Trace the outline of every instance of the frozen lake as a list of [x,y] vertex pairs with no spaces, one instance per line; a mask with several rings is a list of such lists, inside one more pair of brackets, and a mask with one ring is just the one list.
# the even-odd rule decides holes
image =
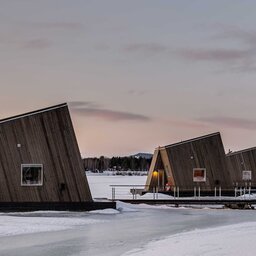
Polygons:
[[[112,189],[109,185],[141,185],[143,186],[146,182],[147,176],[113,176],[94,174],[90,174],[92,175],[87,175],[88,180],[93,198],[107,198],[111,199],[112,195]],[[129,192],[129,188],[125,187],[127,188],[116,188],[116,194],[117,198],[132,198],[132,196]]]
[[[241,249],[245,245],[248,252],[241,255],[253,255],[248,250],[248,242],[254,250],[254,244],[251,240],[256,239],[256,211],[252,210],[245,211],[216,209],[198,209],[172,208],[167,206],[153,207],[144,205],[132,206],[118,203],[119,211],[109,210],[94,212],[44,212],[0,214],[0,256],[23,256],[28,255],[71,256],[88,256],[146,255],[170,255],[171,251],[173,255],[229,255],[227,248]],[[110,176],[90,176],[89,180],[92,192],[94,197],[108,197],[109,189],[108,184],[130,184],[131,178],[135,182],[141,183],[144,177]],[[102,188],[97,191],[97,187]]]

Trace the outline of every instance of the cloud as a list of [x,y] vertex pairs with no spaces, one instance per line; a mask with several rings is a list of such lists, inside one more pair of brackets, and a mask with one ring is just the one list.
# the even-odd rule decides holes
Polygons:
[[146,94],[148,91],[146,90],[142,90],[130,89],[132,90],[128,90],[127,93],[130,95],[138,96],[142,96]]
[[244,61],[248,58],[250,57],[252,52],[250,50],[228,49],[181,49],[176,51],[177,54],[182,57],[193,61],[212,61],[221,62],[240,61]]
[[122,50],[127,53],[136,53],[148,55],[156,55],[165,53],[169,52],[170,48],[162,44],[156,43],[154,43],[150,42],[152,43],[139,43],[127,44]]
[[254,47],[256,42],[256,31],[251,30],[249,31],[243,29],[237,26],[231,26],[223,24],[218,24],[213,27],[219,31],[213,35],[212,39],[223,40],[228,40],[235,41],[233,40],[239,41],[248,45]]
[[84,24],[77,22],[66,22],[60,21],[62,22],[39,22],[27,23],[26,26],[36,29],[40,29],[63,30],[83,30],[84,28]]
[[[74,38],[70,36],[70,32],[78,33],[84,29],[84,24],[77,22],[27,22],[25,23],[21,22],[18,24],[16,24],[14,31],[11,25],[8,29],[8,33],[4,34],[2,33],[0,37],[0,45],[7,46],[13,46],[19,49],[45,49],[51,47],[54,43],[54,36],[61,33],[66,34],[68,33],[70,39]],[[19,28],[19,33],[16,33],[17,27]],[[55,31],[49,31],[53,29]]]
[[210,123],[219,126],[224,126],[232,128],[237,128],[241,129],[254,130],[256,129],[256,120],[244,119],[245,118],[227,117],[222,116],[218,117],[214,116],[216,117],[204,117],[199,119],[199,121],[207,123]]
[[224,71],[239,72],[256,72],[256,31],[247,31],[235,26],[231,26],[223,25],[218,24],[210,28],[215,30],[214,35],[210,37],[211,42],[216,39],[220,44],[222,40],[227,47],[216,47],[210,48],[206,47],[198,48],[188,48],[184,49],[178,48],[175,51],[176,56],[190,61],[203,62],[214,62],[223,65]]
[[84,102],[80,101],[78,102],[70,102],[69,104],[71,108],[74,113],[84,116],[89,117],[94,117],[106,120],[107,121],[139,121],[146,122],[152,120],[148,116],[126,112],[118,111],[107,109],[100,107],[96,104],[91,102]]
[[41,38],[36,38],[38,39],[32,39],[27,41],[23,43],[22,42],[22,47],[28,49],[44,49],[49,48],[52,44],[50,40]]
[[82,108],[91,107],[96,108],[100,106],[94,102],[90,101],[74,101],[72,102],[68,102],[68,104],[71,108],[75,109]]
[[[223,42],[224,46],[209,47],[207,46],[198,48],[194,47],[190,47],[182,48],[178,46],[175,46],[152,42],[140,43],[132,43],[128,44],[122,48],[122,51],[127,54],[131,53],[150,58],[152,57],[159,56],[165,58],[177,57],[184,60],[194,62],[210,62],[218,64],[218,69],[222,69],[223,71],[240,72],[256,72],[256,32],[243,30],[242,29],[230,26],[214,26],[215,34],[208,39],[212,41],[218,39],[218,44]],[[236,43],[240,43],[237,46]]]

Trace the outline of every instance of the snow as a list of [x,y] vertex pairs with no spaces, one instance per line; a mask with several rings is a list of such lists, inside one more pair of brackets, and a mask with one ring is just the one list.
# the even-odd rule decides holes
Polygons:
[[120,202],[122,201],[118,201],[117,200],[116,205],[117,210],[123,213],[126,212],[135,212],[139,211],[139,209],[138,205],[133,205],[128,203]]
[[0,215],[0,237],[7,236],[36,233],[43,232],[57,231],[75,228],[81,225],[89,225],[102,222],[102,220],[97,220],[89,218],[76,218],[54,217],[24,217],[25,213],[21,213],[21,214],[17,216],[12,216],[15,214],[5,215],[7,216]]
[[[31,255],[44,255],[45,251],[49,252],[48,255],[68,255],[79,256],[84,255],[107,256],[170,255],[189,256],[200,255],[254,255],[256,247],[255,243],[256,235],[256,216],[253,210],[244,211],[223,209],[222,205],[217,206],[203,205],[176,207],[172,205],[149,205],[143,204],[133,205],[117,201],[117,209],[109,209],[86,212],[45,211],[6,213],[0,213],[0,255],[13,256],[18,251],[20,256]],[[125,185],[134,184],[141,185],[145,184],[146,176],[88,176],[89,183],[91,188],[93,197],[111,198],[111,185]],[[153,199],[153,193],[148,193],[142,196],[137,195],[137,199]],[[130,188],[125,187],[121,194],[131,198]],[[173,197],[158,193],[158,199],[172,199]],[[241,198],[255,198],[255,194],[241,196]],[[70,254],[65,250],[70,249]],[[97,244],[100,239],[100,245]]]
[[242,195],[237,197],[237,198],[244,199],[256,199],[256,194],[246,194]]
[[166,256],[172,255],[187,256],[192,256],[205,255],[209,256],[230,255],[241,255],[246,256],[253,255],[256,250],[256,245],[255,241],[256,237],[256,222],[251,222],[249,223],[237,224],[214,228],[210,228],[201,230],[196,230],[188,232],[176,234],[160,240],[151,242],[142,248],[134,249],[122,255],[123,256],[144,256],[142,255],[153,256],[157,255]]
[[160,193],[158,193],[154,195],[153,193],[147,193],[141,196],[137,196],[137,199],[153,199],[155,195],[155,197],[157,199],[174,199],[174,197],[172,196]]
[[[87,177],[93,198],[112,198],[112,189],[109,185],[141,185],[141,188],[143,188],[145,183],[146,183],[147,176],[108,176],[99,174],[97,175],[93,174],[93,175],[87,173]],[[132,198],[132,194],[130,192],[131,187],[119,187],[115,189],[116,198]]]
[[91,214],[104,214],[108,215],[111,214],[119,214],[120,212],[119,210],[111,209],[105,209],[103,210],[95,210],[88,212]]

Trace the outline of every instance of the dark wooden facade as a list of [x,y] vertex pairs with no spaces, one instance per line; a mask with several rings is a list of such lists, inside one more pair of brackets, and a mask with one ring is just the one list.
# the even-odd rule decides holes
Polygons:
[[[251,186],[256,187],[256,147],[252,148],[251,148],[227,154],[226,158],[227,160],[227,165],[230,172],[232,184],[236,187],[242,187]],[[246,179],[243,174],[244,171],[249,171],[251,174],[251,179]]]
[[[6,119],[0,120],[0,202],[43,202],[85,202],[92,201],[90,190],[84,171],[82,161],[71,120],[67,104],[63,104]],[[21,164],[39,164],[43,166],[43,184],[39,186],[21,186]]]
[[[215,189],[215,187],[221,187],[224,189],[231,189],[232,185],[230,181],[230,175],[226,163],[224,148],[221,138],[220,133],[213,133],[205,136],[158,148],[155,151],[153,158],[146,185],[150,191],[154,186],[158,186],[160,190],[172,189],[172,187],[179,187],[179,191],[193,191],[194,187],[200,187],[202,191],[211,191]],[[199,170],[203,170],[205,177],[205,181],[196,182],[194,178],[194,170]]]

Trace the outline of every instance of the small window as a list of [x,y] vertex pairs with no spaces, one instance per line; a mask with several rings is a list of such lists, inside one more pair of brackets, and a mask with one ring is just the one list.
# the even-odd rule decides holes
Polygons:
[[194,168],[193,171],[193,182],[206,182],[206,169],[204,168]]
[[252,174],[250,170],[244,170],[242,173],[242,179],[245,181],[250,181],[252,177]]
[[43,165],[41,164],[22,164],[21,167],[21,185],[24,186],[42,186],[43,184]]

